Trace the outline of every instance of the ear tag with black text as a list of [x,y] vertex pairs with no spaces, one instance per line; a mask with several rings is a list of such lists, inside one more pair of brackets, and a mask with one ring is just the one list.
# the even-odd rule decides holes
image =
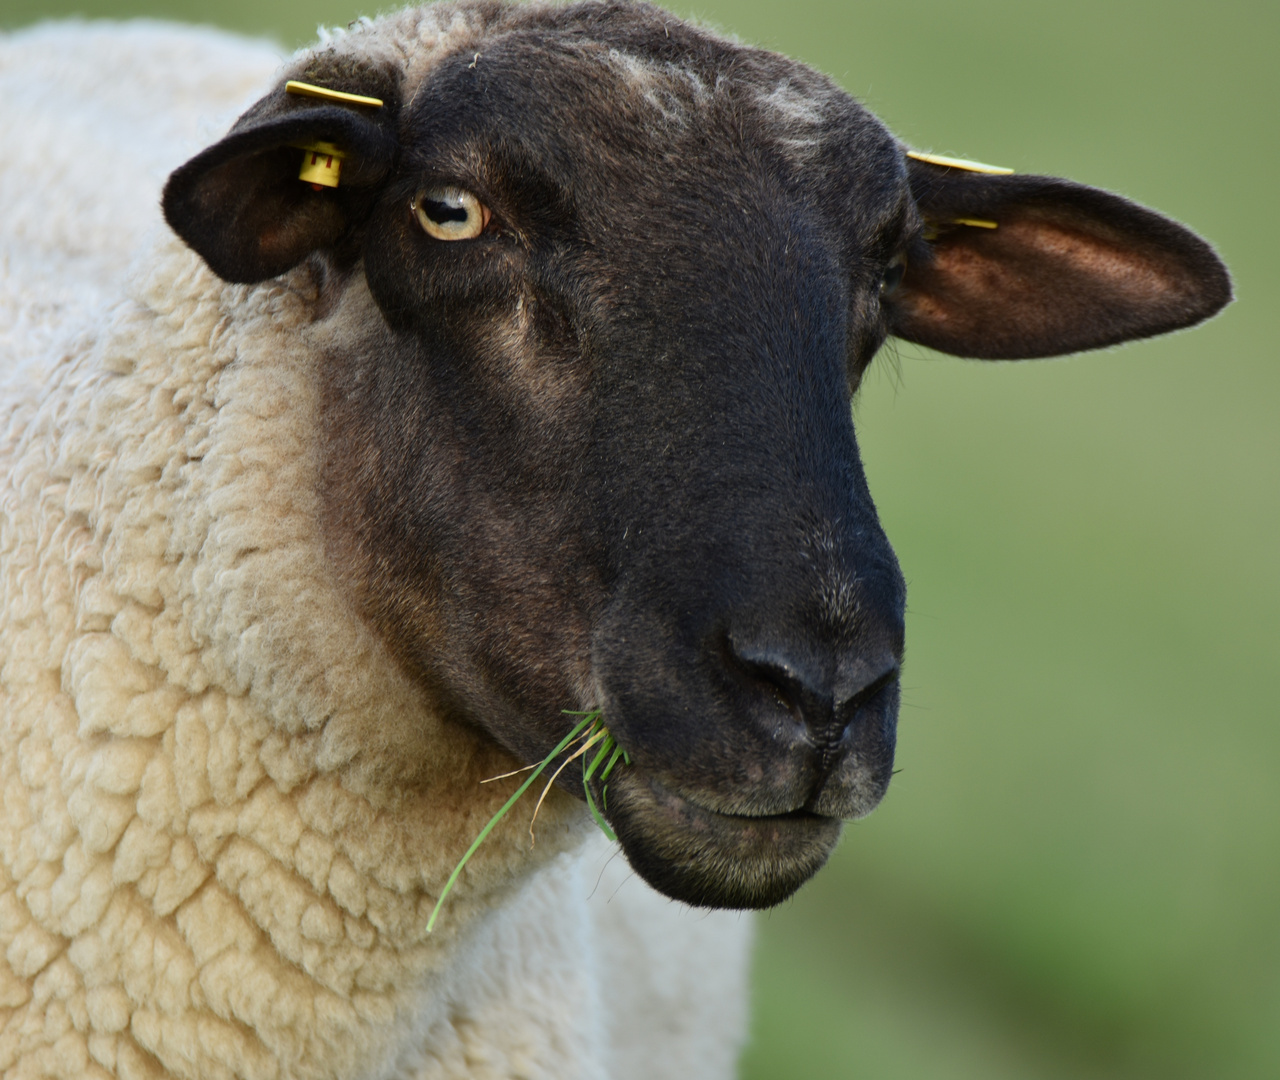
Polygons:
[[[339,186],[341,163],[345,156],[335,145],[327,142],[315,142],[296,146],[305,152],[298,180],[308,183],[317,191],[325,187],[335,188]],[[290,79],[285,88],[287,93],[340,103],[379,108],[384,104],[381,99],[337,91]]]

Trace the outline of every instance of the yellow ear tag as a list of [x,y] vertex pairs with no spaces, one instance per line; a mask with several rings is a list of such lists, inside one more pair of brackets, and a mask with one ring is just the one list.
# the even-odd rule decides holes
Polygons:
[[[335,188],[339,186],[341,162],[345,156],[334,144],[323,142],[297,145],[306,152],[299,175],[299,180],[309,183],[316,190],[326,187]],[[287,93],[345,104],[375,107],[380,107],[384,104],[381,99],[342,92],[290,79],[285,87]]]
[[910,158],[931,164],[974,172],[993,175],[1006,175],[1013,174],[1015,170],[968,160],[912,151],[907,151],[906,156]]
[[960,218],[937,220],[926,218],[924,231],[922,235],[925,240],[931,242],[938,239],[944,226],[951,225],[958,225],[990,230],[999,229],[999,223],[985,219],[967,218]]
[[323,187],[335,188],[339,186],[341,163],[345,156],[335,145],[325,142],[316,142],[300,146],[305,152],[299,176],[299,180],[309,183],[318,190]]
[[285,88],[288,93],[341,103],[375,107],[381,107],[384,103],[382,99],[364,96],[337,91],[290,79],[286,84]]

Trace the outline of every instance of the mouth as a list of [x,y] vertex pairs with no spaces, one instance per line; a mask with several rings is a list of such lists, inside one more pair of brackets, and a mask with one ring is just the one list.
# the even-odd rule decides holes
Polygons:
[[654,888],[674,899],[702,908],[759,909],[773,906],[788,898],[825,864],[840,837],[843,821],[800,810],[778,815],[754,816],[729,814],[711,810],[675,792],[644,771],[631,767],[616,771],[609,780],[607,793],[598,793],[606,804],[605,812],[633,869]]

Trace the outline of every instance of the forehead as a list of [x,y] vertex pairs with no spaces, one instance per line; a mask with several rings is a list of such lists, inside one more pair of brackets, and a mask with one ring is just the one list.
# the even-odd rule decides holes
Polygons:
[[770,181],[771,187],[856,201],[867,218],[892,216],[907,190],[901,155],[895,140],[874,117],[826,77],[789,58],[725,41],[649,8],[613,9],[613,18],[586,19],[577,7],[538,11],[527,23],[499,27],[439,60],[408,103],[403,123],[406,144],[419,154],[479,154],[487,148],[505,151],[579,192],[594,183],[692,186],[706,179],[727,180],[736,173]]

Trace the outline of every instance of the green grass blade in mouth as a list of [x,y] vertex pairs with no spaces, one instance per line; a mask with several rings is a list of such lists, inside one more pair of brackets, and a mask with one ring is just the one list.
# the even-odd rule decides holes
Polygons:
[[[602,832],[610,842],[617,842],[617,837],[596,805],[590,787],[590,781],[597,768],[607,755],[613,752],[615,756],[610,761],[616,760],[617,743],[611,735],[606,734],[596,755],[588,767],[584,756],[583,788],[590,813]],[[602,773],[602,783],[605,778]]]
[[610,751],[614,749],[616,743],[612,736],[606,735],[601,744],[599,751],[592,760],[589,767],[585,765],[584,757],[584,774],[583,778],[584,784],[590,781],[600,763]]
[[607,735],[598,723],[590,727],[582,739],[582,743],[556,770],[546,784],[537,802],[530,824],[530,834],[531,848],[535,842],[533,827],[544,801],[555,782],[568,766],[576,759],[583,757],[591,747],[604,740]]
[[[628,765],[631,763],[629,755],[615,740],[613,752],[603,770],[600,777],[602,786],[601,792],[603,809],[607,812],[607,805],[608,779],[619,759]],[[606,835],[616,841],[616,836],[612,835],[612,830],[607,830]]]
[[584,785],[584,792],[590,813],[601,831],[610,842],[617,842],[617,837],[597,807],[595,803],[589,787]]
[[[431,933],[444,903],[467,863],[494,828],[550,764],[575,741],[583,739],[584,743],[553,775],[548,788],[563,769],[575,757],[583,757],[583,786],[589,811],[598,826],[612,843],[618,839],[594,801],[589,783],[599,768],[603,799],[607,808],[607,779],[620,759],[625,764],[630,764],[630,757],[607,730],[601,719],[601,709],[583,712],[564,710],[566,714],[582,718],[543,760],[535,766],[525,767],[532,769],[529,775],[482,829],[448,878],[428,921],[426,931]],[[500,779],[517,774],[525,769],[519,769],[485,781]],[[599,748],[588,764],[587,751],[598,744]],[[545,789],[538,806],[547,793]]]
[[505,816],[551,761],[567,748],[582,731],[597,721],[600,715],[599,710],[583,714],[582,719],[530,774],[498,811],[493,816],[472,843],[449,877],[428,920],[426,931],[431,933],[444,903],[466,864],[501,819]]
[[615,743],[613,752],[601,775],[601,782],[606,781],[620,757],[623,758],[626,764],[630,764],[629,756],[621,746]]

